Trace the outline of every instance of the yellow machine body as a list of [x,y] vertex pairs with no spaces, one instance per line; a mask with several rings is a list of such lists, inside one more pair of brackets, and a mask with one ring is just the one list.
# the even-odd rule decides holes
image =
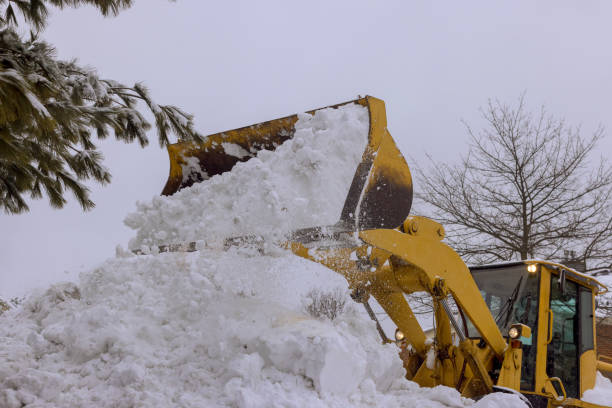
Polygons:
[[[371,96],[329,107],[331,109],[353,102],[368,108],[370,120],[368,142],[354,177],[339,221],[333,225],[308,228],[293,232],[282,245],[297,255],[322,264],[345,277],[356,301],[367,303],[372,296],[394,322],[403,335],[400,345],[408,378],[424,386],[444,385],[458,389],[464,396],[474,397],[498,390],[514,390],[523,394],[536,406],[598,407],[581,400],[584,392],[595,385],[596,369],[612,371],[612,364],[598,359],[595,339],[594,298],[606,288],[592,278],[555,263],[534,260],[469,268],[454,250],[442,242],[445,232],[441,225],[427,218],[409,215],[412,199],[412,184],[409,168],[387,129],[384,102]],[[262,149],[271,150],[293,136],[297,114],[247,127],[211,135],[202,142],[182,142],[169,146],[170,175],[162,194],[170,195],[197,182],[229,170],[240,161],[246,161]],[[435,321],[435,340],[429,343],[405,296],[415,292],[426,292],[431,296]],[[249,237],[237,237],[226,240],[227,246],[248,242]],[[244,154],[236,155],[230,145],[237,145]]]

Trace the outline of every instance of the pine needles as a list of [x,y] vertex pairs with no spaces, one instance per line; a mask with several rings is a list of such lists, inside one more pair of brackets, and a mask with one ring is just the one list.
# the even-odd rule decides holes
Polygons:
[[182,140],[198,140],[202,137],[193,129],[192,116],[173,105],[158,105],[153,101],[144,85],[138,84],[130,87],[112,80],[99,78],[94,70],[81,67],[74,61],[61,61],[56,58],[54,48],[32,34],[27,41],[18,36],[12,27],[17,24],[16,8],[27,23],[37,30],[44,27],[48,14],[46,3],[60,7],[86,5],[94,5],[105,15],[113,15],[132,5],[133,0],[0,0],[0,31],[0,206],[6,213],[20,213],[28,210],[27,196],[36,200],[46,194],[52,207],[60,208],[66,203],[65,192],[71,192],[85,211],[95,206],[89,196],[89,190],[82,182],[91,179],[103,185],[111,181],[110,173],[102,164],[103,158],[95,143],[96,139],[103,139],[112,134],[118,140],[130,143],[136,141],[143,147],[149,143],[147,131],[152,127],[138,109],[138,101],[142,101],[154,115],[159,145],[168,145],[172,134]]

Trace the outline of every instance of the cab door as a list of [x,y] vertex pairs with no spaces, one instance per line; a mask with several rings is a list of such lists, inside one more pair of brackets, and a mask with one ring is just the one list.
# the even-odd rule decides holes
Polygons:
[[548,318],[552,320],[552,333],[548,332],[547,347],[546,372],[549,377],[557,377],[561,379],[568,397],[579,398],[579,367],[578,344],[579,338],[578,285],[571,281],[565,281],[565,290],[562,289],[553,275],[551,281],[549,309],[551,313]]
[[547,341],[546,354],[546,374],[550,377],[557,377],[561,379],[568,397],[579,399],[581,395],[581,374],[587,374],[581,372],[581,357],[587,353],[593,353],[594,344],[593,339],[593,306],[591,289],[568,279],[559,279],[559,274],[554,273],[550,275],[549,326]]

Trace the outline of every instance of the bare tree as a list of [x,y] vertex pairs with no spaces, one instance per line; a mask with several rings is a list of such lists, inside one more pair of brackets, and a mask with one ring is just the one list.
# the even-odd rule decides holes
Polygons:
[[588,271],[610,266],[612,255],[612,168],[604,158],[594,158],[596,146],[604,134],[601,126],[588,138],[581,137],[580,127],[567,126],[563,120],[554,118],[542,108],[535,114],[528,113],[522,96],[515,108],[492,100],[481,113],[487,125],[477,133],[466,124],[471,140],[469,152],[457,165],[432,163],[429,169],[420,171],[421,184],[418,196],[431,209],[432,215],[446,227],[449,242],[468,262],[482,263],[539,257],[558,261],[566,250],[573,250],[579,259],[588,260]]

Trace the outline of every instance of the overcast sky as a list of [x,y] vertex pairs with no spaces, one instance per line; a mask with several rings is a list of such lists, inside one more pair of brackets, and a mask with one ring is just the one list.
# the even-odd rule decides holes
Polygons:
[[[467,137],[462,119],[477,128],[482,124],[477,110],[493,97],[512,104],[525,91],[528,106],[536,111],[543,103],[552,114],[582,128],[586,136],[601,124],[607,128],[606,138],[599,146],[598,155],[611,155],[612,46],[611,1],[460,1],[435,2],[425,1],[258,1],[138,0],[136,6],[115,18],[104,18],[91,8],[55,11],[42,37],[56,46],[61,59],[77,58],[81,64],[95,67],[101,76],[130,84],[143,80],[158,103],[176,104],[195,115],[197,129],[205,135],[348,100],[367,93],[386,101],[389,129],[405,156],[419,159],[427,152],[438,160],[454,162],[467,150]],[[84,214],[73,199],[63,210],[52,210],[44,199],[31,204],[30,214],[0,216],[0,296],[10,297],[59,280],[76,279],[80,271],[90,269],[114,254],[116,244],[125,247],[134,233],[122,224],[124,216],[134,210],[136,200],[148,200],[159,194],[168,176],[168,159],[165,150],[160,149],[151,133],[152,144],[145,149],[109,140],[101,145],[113,177],[112,185],[102,188],[91,183],[96,209]]]

